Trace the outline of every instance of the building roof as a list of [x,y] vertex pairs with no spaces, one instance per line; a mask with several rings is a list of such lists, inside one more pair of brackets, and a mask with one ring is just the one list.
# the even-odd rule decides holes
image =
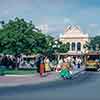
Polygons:
[[69,26],[65,28],[64,33],[65,34],[59,37],[65,38],[68,37],[68,38],[73,37],[77,37],[78,38],[79,37],[88,38],[88,34],[84,34],[81,30],[79,26],[75,26],[69,25]]

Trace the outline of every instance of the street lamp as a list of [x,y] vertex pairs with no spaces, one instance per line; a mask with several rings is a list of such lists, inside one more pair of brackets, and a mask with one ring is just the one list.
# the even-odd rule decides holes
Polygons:
[[57,64],[59,60],[58,48],[59,50],[60,46],[57,40],[53,43],[55,44],[51,47],[54,49],[54,53],[57,54]]

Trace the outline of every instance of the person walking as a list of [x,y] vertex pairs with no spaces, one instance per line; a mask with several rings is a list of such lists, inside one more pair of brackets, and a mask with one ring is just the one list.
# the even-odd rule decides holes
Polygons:
[[61,70],[61,66],[63,63],[63,59],[61,57],[58,62],[58,64],[56,68],[56,72],[60,72]]
[[82,62],[80,57],[77,57],[76,60],[77,68],[80,68]]
[[40,76],[43,77],[44,75],[44,57],[41,57],[40,66]]
[[48,75],[48,72],[50,72],[50,68],[49,64],[50,62],[48,58],[49,57],[45,57],[44,62],[45,67],[45,71]]
[[36,61],[37,71],[39,74],[40,72],[40,57],[38,57]]

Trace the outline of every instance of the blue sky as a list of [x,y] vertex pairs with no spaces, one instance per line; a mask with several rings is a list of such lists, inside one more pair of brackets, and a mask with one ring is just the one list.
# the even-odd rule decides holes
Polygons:
[[54,34],[55,36],[58,35],[64,31],[64,27],[70,24],[75,25],[79,25],[84,32],[89,33],[90,37],[91,36],[99,35],[100,33],[100,0],[0,0],[0,20],[6,20],[12,19],[16,17],[19,17],[24,18],[27,20],[32,20],[35,25],[38,26],[44,25],[48,26],[47,30],[49,31],[47,32]]

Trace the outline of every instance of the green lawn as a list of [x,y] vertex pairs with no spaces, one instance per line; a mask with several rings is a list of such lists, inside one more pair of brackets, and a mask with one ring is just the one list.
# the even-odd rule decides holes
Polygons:
[[4,73],[10,75],[22,75],[27,74],[25,75],[30,74],[35,74],[33,73],[37,71],[35,70],[6,70],[8,69],[4,70]]

